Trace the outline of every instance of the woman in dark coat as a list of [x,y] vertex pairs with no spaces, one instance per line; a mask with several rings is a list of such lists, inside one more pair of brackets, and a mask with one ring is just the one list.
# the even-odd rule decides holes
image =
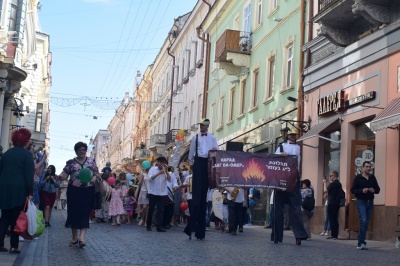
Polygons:
[[7,252],[8,250],[4,246],[4,239],[9,226],[11,230],[10,245],[9,253],[21,253],[18,248],[19,242],[19,236],[14,231],[17,219],[25,204],[26,198],[28,195],[32,200],[33,190],[34,162],[31,153],[27,149],[31,135],[31,132],[27,129],[21,128],[12,132],[11,140],[14,147],[6,151],[3,155],[0,164],[0,209],[3,211],[0,219],[0,252]]
[[[89,215],[94,203],[95,188],[94,185],[96,179],[101,180],[95,161],[91,158],[86,156],[87,148],[88,148],[87,143],[79,142],[75,144],[74,149],[77,156],[71,160],[67,161],[62,173],[59,175],[61,180],[64,180],[70,177],[67,191],[68,206],[65,227],[72,229],[72,241],[70,242],[70,246],[78,246],[82,249],[86,244],[85,239],[87,228],[89,228]],[[79,171],[84,168],[89,168],[94,175],[89,183],[82,183],[79,178]],[[79,235],[79,240],[78,237],[78,230],[80,230]]]

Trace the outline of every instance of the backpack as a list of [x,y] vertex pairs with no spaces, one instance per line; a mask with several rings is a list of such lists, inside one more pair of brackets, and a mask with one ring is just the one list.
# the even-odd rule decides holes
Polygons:
[[311,196],[307,196],[303,199],[302,203],[302,207],[304,210],[311,211],[313,210],[315,206],[314,192],[312,189],[312,193]]
[[341,187],[338,193],[338,198],[339,206],[341,207],[345,206],[346,201],[345,194],[344,190]]
[[261,194],[260,190],[259,190],[255,188],[253,188],[253,198],[256,199],[260,199],[261,198]]

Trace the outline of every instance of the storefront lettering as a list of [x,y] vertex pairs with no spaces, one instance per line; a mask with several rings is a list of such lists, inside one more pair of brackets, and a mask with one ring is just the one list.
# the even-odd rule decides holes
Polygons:
[[348,100],[347,105],[348,106],[356,105],[357,104],[373,99],[375,99],[375,95],[376,95],[375,91],[372,91],[354,98]]
[[317,101],[318,115],[322,115],[327,114],[332,112],[336,112],[340,111],[343,107],[343,96],[344,92],[345,91],[342,90],[335,92],[321,98]]

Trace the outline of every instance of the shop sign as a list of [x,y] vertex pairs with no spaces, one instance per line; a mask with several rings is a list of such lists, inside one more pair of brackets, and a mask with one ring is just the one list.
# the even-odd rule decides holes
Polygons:
[[346,106],[348,107],[370,100],[375,99],[376,93],[377,92],[373,91],[356,97],[348,100]]
[[341,111],[344,107],[344,90],[340,90],[340,91],[335,92],[321,98],[317,101],[318,115],[322,116],[328,114]]

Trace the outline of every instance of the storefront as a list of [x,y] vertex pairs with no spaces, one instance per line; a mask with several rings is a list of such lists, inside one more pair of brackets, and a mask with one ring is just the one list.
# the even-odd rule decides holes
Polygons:
[[343,51],[309,67],[305,72],[304,118],[311,118],[311,129],[298,140],[302,145],[302,177],[310,179],[315,190],[317,210],[312,222],[312,233],[321,233],[324,219],[323,190],[322,178],[334,170],[339,172],[340,181],[346,193],[347,205],[340,210],[339,223],[339,236],[357,239],[359,224],[354,195],[350,195],[350,188],[355,174],[360,172],[363,161],[370,161],[373,166],[373,172],[377,179],[381,189],[380,194],[375,195],[374,208],[367,239],[394,241],[400,229],[399,219],[400,215],[400,177],[399,148],[400,98],[400,27],[394,30],[370,38],[349,46]]

